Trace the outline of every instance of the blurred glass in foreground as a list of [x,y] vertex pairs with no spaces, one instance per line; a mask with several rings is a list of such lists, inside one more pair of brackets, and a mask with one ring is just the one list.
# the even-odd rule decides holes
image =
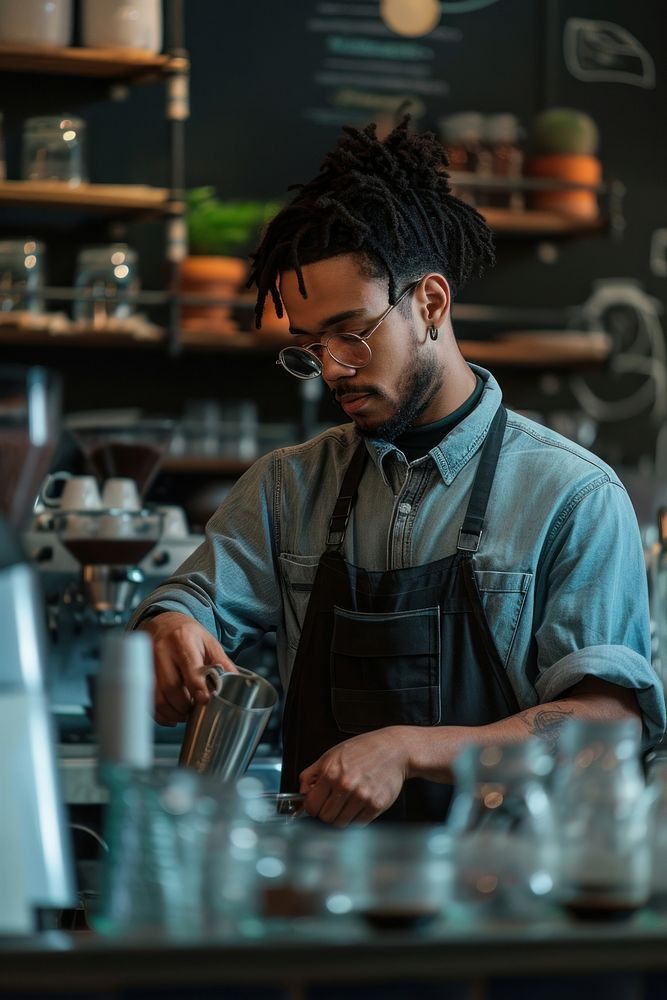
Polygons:
[[651,791],[647,788],[640,756],[641,727],[638,720],[629,719],[613,722],[570,719],[562,731],[559,746],[559,765],[555,773],[555,791],[561,859],[558,899],[567,912],[579,919],[612,921],[625,919],[648,902],[651,883],[651,848],[649,834],[651,811]]
[[463,921],[505,918],[530,919],[546,915],[556,882],[558,863],[558,844],[554,816],[546,781],[553,767],[553,760],[542,742],[530,740],[524,743],[467,748],[454,762],[456,789],[447,827],[454,840],[453,855],[454,863],[453,908]]

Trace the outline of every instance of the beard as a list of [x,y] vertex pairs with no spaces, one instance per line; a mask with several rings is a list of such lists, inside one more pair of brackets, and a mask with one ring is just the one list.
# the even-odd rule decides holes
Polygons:
[[[397,387],[398,399],[393,414],[386,420],[375,426],[364,426],[356,421],[357,429],[364,437],[383,440],[391,443],[412,427],[431,402],[442,386],[442,375],[440,366],[433,356],[420,360],[416,342],[411,365],[403,375]],[[382,398],[387,398],[385,394],[377,390],[371,390],[372,394]]]

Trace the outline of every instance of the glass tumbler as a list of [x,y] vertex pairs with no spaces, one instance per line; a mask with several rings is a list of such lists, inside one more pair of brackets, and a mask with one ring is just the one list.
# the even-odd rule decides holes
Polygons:
[[134,304],[128,299],[139,290],[139,279],[137,269],[137,252],[125,244],[118,243],[107,245],[85,247],[78,253],[75,278],[75,289],[83,296],[74,301],[74,320],[103,326],[108,318],[125,319],[134,313]]
[[107,765],[101,776],[109,791],[110,799],[105,821],[105,836],[108,846],[101,875],[101,895],[92,922],[96,930],[108,936],[166,931],[175,936],[199,938],[205,929],[204,882],[207,843],[211,830],[224,808],[217,794],[196,773],[178,769],[139,770],[118,765]]
[[651,907],[664,914],[667,910],[667,760],[659,758],[654,762],[650,779],[651,795],[650,828],[649,836],[652,856],[651,871]]
[[452,840],[443,825],[377,822],[365,827],[352,827],[344,832],[347,843],[348,856],[353,859],[349,890],[354,912],[370,927],[380,932],[423,927],[440,918],[447,909],[450,900],[452,876]]
[[0,241],[0,312],[10,312],[18,310],[26,310],[33,313],[42,312],[44,303],[42,295],[45,252],[44,246],[40,241],[28,240],[10,240]]
[[630,719],[614,722],[586,722],[572,719],[563,728],[558,748],[561,760],[555,775],[555,796],[561,856],[559,902],[570,914],[580,919],[612,921],[626,918],[648,901],[651,887],[651,845],[649,835],[652,793],[646,784],[640,757],[640,726],[637,720]]
[[82,119],[69,115],[32,117],[27,119],[23,131],[22,179],[33,181],[61,181],[72,187],[88,180],[85,156],[85,124]]
[[463,921],[492,918],[529,919],[545,916],[557,877],[558,851],[554,814],[546,780],[553,767],[553,761],[546,747],[538,739],[516,744],[467,748],[454,762],[455,794],[447,826],[452,837],[455,868],[453,899],[454,908]]

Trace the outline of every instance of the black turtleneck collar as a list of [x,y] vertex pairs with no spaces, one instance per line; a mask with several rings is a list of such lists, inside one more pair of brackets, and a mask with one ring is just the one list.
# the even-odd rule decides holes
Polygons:
[[476,384],[470,396],[454,411],[438,421],[424,425],[413,426],[394,440],[394,445],[404,453],[408,462],[412,462],[424,456],[434,447],[475,408],[481,397],[484,387],[484,382],[476,375]]

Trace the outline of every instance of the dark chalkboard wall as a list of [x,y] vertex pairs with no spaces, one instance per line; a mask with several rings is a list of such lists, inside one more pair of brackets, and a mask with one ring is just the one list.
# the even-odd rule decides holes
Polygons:
[[[667,85],[664,78],[664,5],[662,0],[478,0],[443,2],[439,26],[423,38],[405,38],[386,30],[380,17],[378,0],[284,0],[248,0],[244,3],[188,0],[186,7],[186,42],[192,58],[192,115],[187,128],[187,186],[213,184],[222,197],[283,196],[288,184],[311,177],[344,122],[359,122],[390,116],[397,101],[409,95],[418,126],[437,129],[439,118],[460,110],[515,113],[528,129],[536,112],[549,105],[577,107],[591,114],[601,130],[600,154],[606,175],[624,182],[626,229],[620,242],[606,234],[559,241],[546,251],[531,239],[499,240],[497,270],[466,289],[461,301],[522,308],[579,306],[591,298],[595,282],[615,280],[614,295],[623,297],[619,280],[640,282],[639,300],[651,314],[652,331],[660,330],[659,304],[667,299],[667,250],[655,251],[656,264],[650,265],[651,246],[658,247],[660,229],[667,229],[667,130]],[[89,121],[91,177],[100,181],[167,182],[161,86],[134,89],[126,102],[87,103],[79,107]],[[638,417],[603,424],[595,446],[613,462],[653,455],[658,419],[646,407]],[[510,404],[536,410],[577,407],[569,385],[507,374],[503,378]],[[648,342],[632,309],[622,306],[610,311],[619,345],[645,355]],[[159,233],[136,227],[130,236],[143,252],[144,285],[155,286],[160,282]],[[644,378],[609,376],[589,382],[598,396],[626,398]],[[296,406],[292,388],[281,385],[275,408]],[[490,336],[498,329],[493,324],[480,328],[458,327],[464,336]],[[42,95],[41,111],[63,104],[58,91]],[[581,28],[574,44],[566,41],[575,28]],[[70,108],[78,102],[69,89]]]

